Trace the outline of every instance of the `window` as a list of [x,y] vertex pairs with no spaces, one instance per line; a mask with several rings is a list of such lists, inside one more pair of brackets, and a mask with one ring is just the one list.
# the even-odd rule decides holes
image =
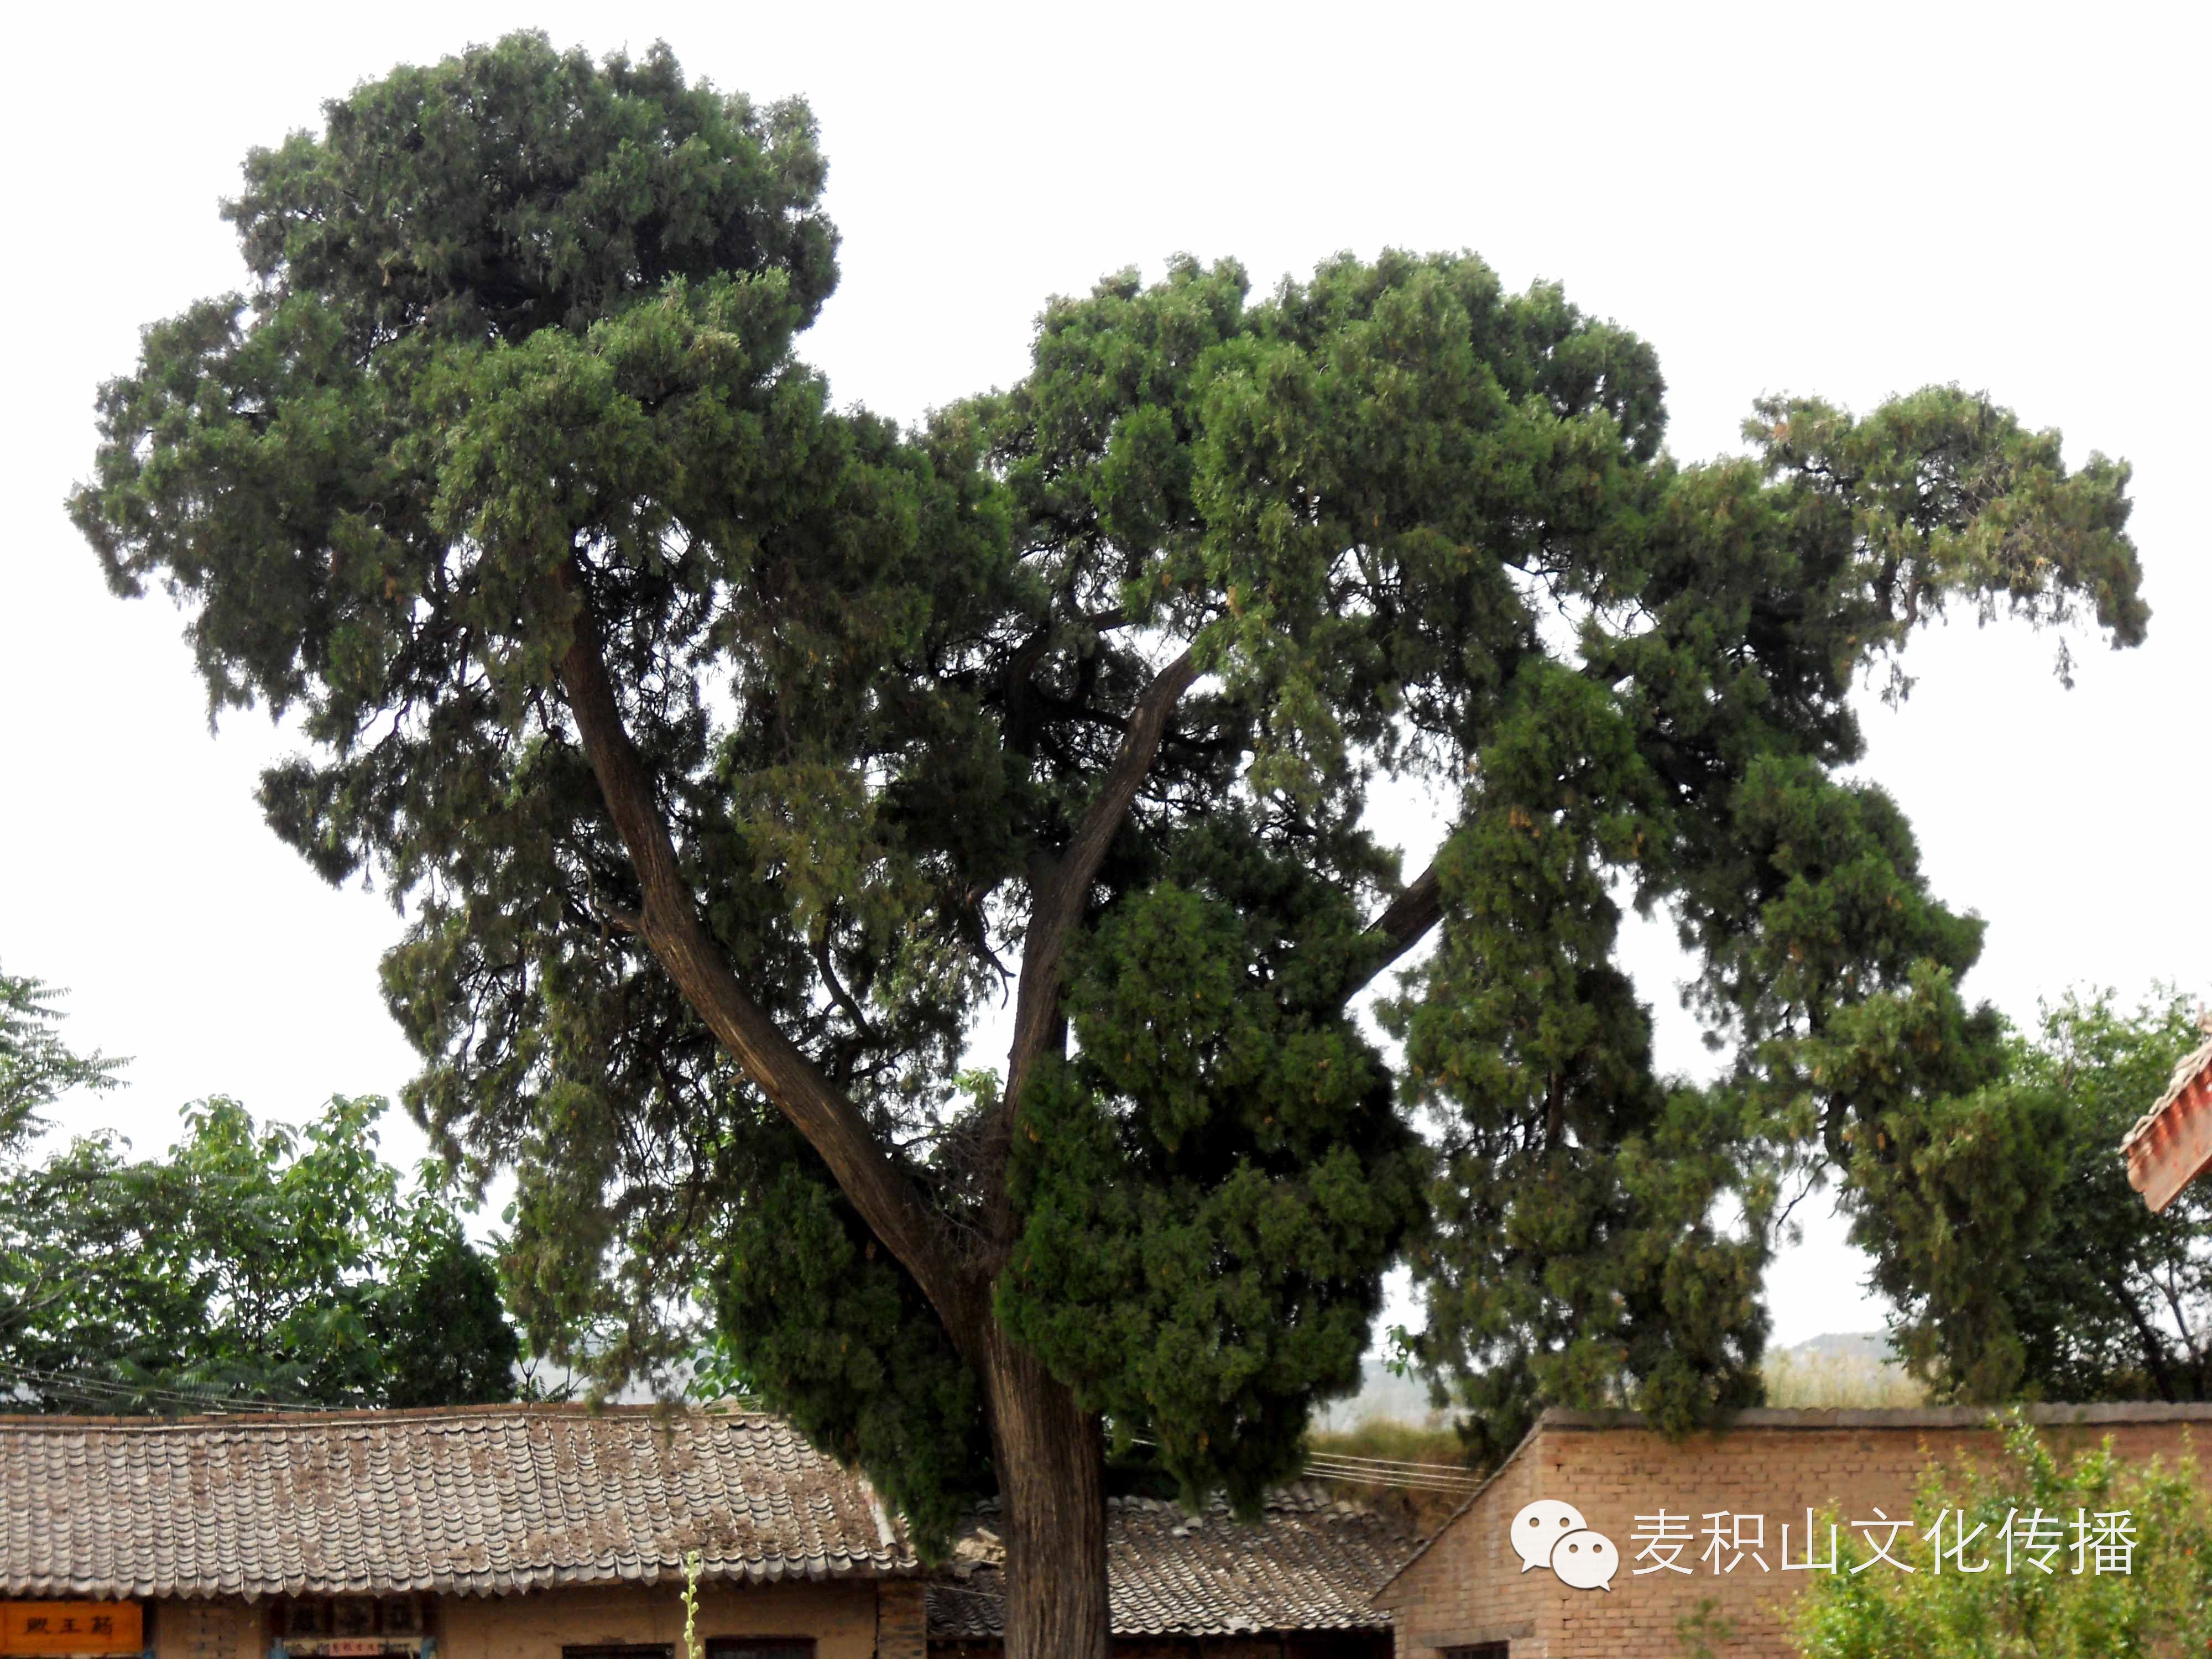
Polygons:
[[1467,1646],[1450,1647],[1439,1650],[1440,1659],[1510,1659],[1509,1641],[1497,1641]]

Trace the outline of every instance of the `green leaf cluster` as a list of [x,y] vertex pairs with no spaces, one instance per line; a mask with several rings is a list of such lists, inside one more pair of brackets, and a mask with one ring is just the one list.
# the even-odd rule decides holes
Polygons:
[[375,1127],[384,1101],[339,1097],[301,1133],[256,1121],[234,1101],[213,1098],[187,1110],[185,1134],[167,1157],[135,1159],[112,1133],[79,1139],[39,1161],[0,1167],[0,1376],[20,1409],[173,1413],[197,1401],[393,1407],[475,1403],[514,1398],[520,1342],[504,1312],[494,1265],[468,1242],[446,1194],[428,1180],[409,1183],[377,1154]]
[[1337,893],[1254,860],[1266,885],[1203,891],[1168,880],[1128,899],[1086,942],[1068,997],[1075,1054],[1033,1083],[1011,1170],[1012,1198],[1025,1221],[995,1300],[1004,1323],[1127,1437],[1142,1429],[1154,1437],[1158,1462],[1191,1496],[1220,1488],[1245,1505],[1302,1467],[1302,1430],[1312,1399],[1354,1389],[1381,1296],[1376,1269],[1420,1217],[1425,1152],[1399,1117],[1382,1058],[1332,1001],[1332,977],[1269,947],[1281,939],[1349,940],[1358,924]]
[[781,1155],[744,1185],[732,1217],[710,1234],[716,1255],[706,1276],[714,1322],[707,1353],[722,1362],[721,1376],[694,1379],[694,1393],[762,1392],[780,1405],[816,1445],[875,1473],[887,1498],[927,1541],[951,1536],[985,1486],[990,1457],[975,1380],[911,1279],[880,1247],[796,1133],[781,1125],[761,1134]]
[[[1980,953],[1981,924],[1949,910],[1929,890],[1908,823],[1884,792],[1845,773],[1863,746],[1847,696],[1859,675],[1954,594],[2060,621],[2089,601],[2118,644],[2140,636],[2143,618],[2124,536],[2124,470],[2099,461],[2065,475],[2051,445],[1983,400],[1936,387],[1856,420],[1814,403],[1765,404],[1745,431],[1754,457],[1701,468],[1659,466],[1639,508],[1581,575],[1575,650],[1516,673],[1468,765],[1462,817],[1438,863],[1452,908],[1436,956],[1390,1012],[1421,1097],[1443,1108],[1448,1173],[1436,1192],[1437,1235],[1418,1262],[1431,1287],[1426,1358],[1460,1373],[1478,1452],[1502,1455],[1543,1403],[1638,1405],[1678,1430],[1757,1398],[1756,1364],[1767,1326],[1757,1285],[1790,1187],[1839,1177],[1850,1204],[1888,1153],[1889,1119],[1981,1086],[2001,1066],[1996,1016],[1963,1002],[1957,984]],[[1669,913],[1696,969],[1686,999],[1726,1063],[1715,1085],[1690,1091],[1652,1076],[1646,1018],[1613,958],[1623,901]],[[2045,503],[2044,587],[2014,590],[1996,520],[2018,528],[2033,501]]]
[[1996,1073],[1978,1088],[1898,1104],[1878,1117],[1870,1156],[1853,1161],[1854,1238],[1875,1259],[1875,1282],[1898,1310],[1892,1337],[1903,1357],[1943,1398],[1980,1402],[2019,1399],[2202,1401],[2212,1395],[2212,1196],[2199,1182],[2155,1215],[2129,1185],[2120,1139],[2164,1091],[2168,1077],[2204,1040],[2187,998],[2171,993],[2128,1010],[2106,993],[2049,1004],[2033,1031],[2004,1033]]
[[115,1087],[123,1060],[94,1053],[80,1055],[64,1043],[56,1027],[61,1013],[56,1005],[61,993],[38,979],[0,973],[0,1156],[11,1152],[45,1126],[39,1114],[70,1089],[97,1091]]
[[[1811,1573],[1791,1619],[1794,1639],[1806,1659],[2162,1659],[2204,1651],[2212,1634],[2212,1537],[2193,1454],[2177,1465],[2127,1463],[2108,1442],[2063,1457],[2021,1418],[2008,1421],[2000,1456],[1948,1471],[1932,1467],[1916,1498],[1911,1528],[1899,1535],[1894,1552],[1917,1569],[1910,1574],[1870,1559],[1862,1539],[1840,1525],[1836,1571]],[[2126,1571],[2095,1572],[2093,1556],[2074,1571],[2077,1518],[2126,1513],[2135,1541]],[[2019,1555],[2006,1571],[2003,1540],[2008,1522],[2037,1510],[2058,1518],[2065,1545],[2047,1574]],[[1947,1550],[1960,1538],[1962,1511],[1966,1565],[1987,1570],[1964,1573],[1949,1556],[1936,1571],[1931,1540],[1940,1516]]]

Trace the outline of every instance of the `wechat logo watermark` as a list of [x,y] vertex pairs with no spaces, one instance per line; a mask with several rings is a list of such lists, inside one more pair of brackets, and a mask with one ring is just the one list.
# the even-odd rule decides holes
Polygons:
[[1536,1567],[1548,1567],[1562,1583],[1578,1589],[1601,1589],[1609,1591],[1620,1562],[1617,1547],[1610,1539],[1589,1528],[1585,1517],[1572,1505],[1561,1501],[1540,1499],[1523,1507],[1513,1519],[1510,1539],[1525,1571]]

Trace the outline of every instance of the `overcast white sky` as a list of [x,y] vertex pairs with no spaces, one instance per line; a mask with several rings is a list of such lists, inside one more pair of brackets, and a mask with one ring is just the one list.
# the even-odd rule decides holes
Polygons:
[[[667,39],[690,72],[763,98],[804,94],[822,121],[845,276],[806,349],[840,398],[903,416],[1018,374],[1043,297],[1180,251],[1243,258],[1262,286],[1339,250],[1474,248],[1516,286],[1543,276],[1656,343],[1671,386],[1671,447],[1688,458],[1726,449],[1754,396],[1813,392],[1856,407],[1933,380],[1988,389],[2034,424],[2062,426],[2071,461],[2096,448],[2133,460],[2152,640],[2134,653],[2086,653],[2072,693],[2051,677],[2052,641],[1966,621],[1915,647],[1920,687],[1900,714],[1871,708],[1869,770],[1905,803],[1940,892],[1990,920],[1988,954],[1967,987],[2021,1018],[2069,984],[2212,991],[2212,901],[2194,809],[2206,798],[2208,578],[2197,514],[2207,438],[2205,14],[2183,6],[1447,6],[520,4],[387,3],[368,8],[49,6],[19,14],[4,129],[15,230],[2,282],[12,324],[0,476],[9,524],[0,611],[0,963],[70,988],[71,1039],[134,1056],[127,1090],[66,1109],[67,1128],[118,1124],[149,1150],[171,1138],[180,1103],[228,1091],[265,1116],[303,1117],[332,1091],[396,1092],[412,1060],[375,994],[375,959],[398,925],[380,896],[325,888],[263,829],[250,793],[282,736],[246,718],[210,738],[200,690],[166,602],[112,600],[59,506],[90,458],[94,386],[131,362],[138,326],[239,281],[234,243],[215,213],[247,148],[317,122],[320,101],[366,78],[526,26],[599,51]],[[1880,1323],[1835,1225],[1818,1222],[1771,1281],[1781,1340]],[[1659,933],[1637,939],[1633,964],[1665,1014],[1678,969]],[[1699,1059],[1678,1017],[1662,1030],[1669,1062]]]

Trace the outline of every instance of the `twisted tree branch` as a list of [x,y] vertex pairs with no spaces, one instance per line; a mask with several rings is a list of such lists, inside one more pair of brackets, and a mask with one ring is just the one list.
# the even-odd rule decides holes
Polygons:
[[1112,766],[1061,855],[1033,873],[1031,909],[1018,993],[1015,1027],[1004,1098],[1010,1111],[1058,1019],[1061,968],[1067,943],[1104,856],[1157,756],[1164,732],[1177,702],[1198,674],[1188,649],[1156,675],[1131,712]]
[[1439,922],[1442,914],[1440,878],[1434,860],[1364,931],[1362,938],[1373,947],[1373,953],[1353,963],[1337,991],[1337,1006],[1349,1001],[1416,946]]
[[979,1297],[911,1185],[892,1163],[855,1103],[789,1041],[745,991],[699,918],[696,896],[684,877],[649,772],[629,736],[606,668],[599,632],[578,571],[566,563],[556,572],[556,585],[577,605],[573,635],[558,664],[559,677],[601,794],[633,865],[644,898],[637,930],[689,1002],[750,1079],[806,1138],[870,1229],[914,1277],[958,1344],[969,1348],[981,1332]]
[[1113,763],[1065,848],[1058,857],[1035,856],[1030,875],[1032,903],[1018,988],[1014,1030],[1006,1084],[994,1113],[982,1128],[978,1145],[979,1182],[990,1212],[987,1243],[994,1259],[982,1265],[990,1271],[1011,1244],[1012,1218],[1004,1201],[1005,1173],[1023,1090],[1043,1054],[1065,1042],[1065,1024],[1060,1007],[1062,969],[1066,947],[1102,862],[1158,754],[1166,726],[1180,698],[1198,676],[1188,648],[1155,675],[1130,712]]

